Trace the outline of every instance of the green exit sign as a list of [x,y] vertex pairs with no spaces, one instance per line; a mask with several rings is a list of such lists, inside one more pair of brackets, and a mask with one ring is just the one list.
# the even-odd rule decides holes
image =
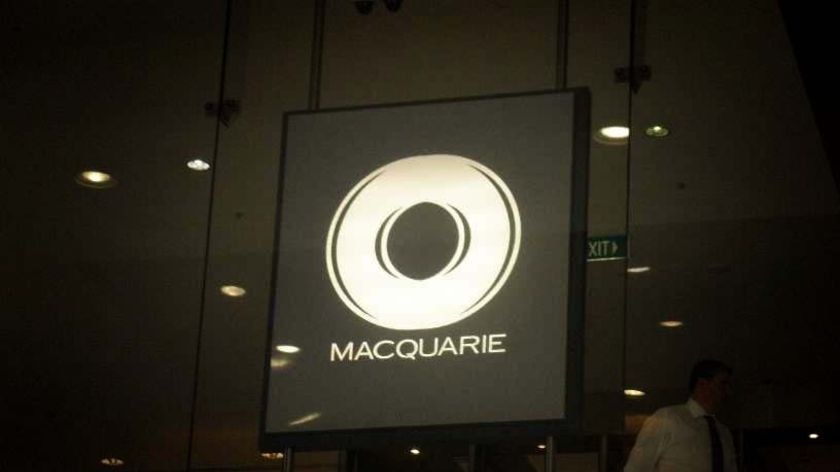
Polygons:
[[616,236],[608,236],[587,238],[587,261],[601,261],[627,259],[627,239],[626,235],[620,235]]

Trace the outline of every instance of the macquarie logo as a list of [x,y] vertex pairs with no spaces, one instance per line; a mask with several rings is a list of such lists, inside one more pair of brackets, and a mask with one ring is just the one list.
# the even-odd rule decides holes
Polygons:
[[[326,244],[326,261],[329,277],[337,295],[350,311],[370,323],[393,330],[426,330],[450,325],[466,318],[480,310],[499,292],[513,270],[519,250],[521,237],[521,220],[514,196],[502,179],[489,168],[475,161],[461,156],[436,154],[409,157],[392,162],[373,171],[353,187],[336,210],[329,229]],[[454,252],[444,266],[430,275],[422,277],[405,275],[396,265],[388,243],[395,224],[407,211],[421,204],[431,204],[446,213],[457,230],[457,241]],[[416,359],[424,340],[348,343],[339,348],[334,342],[330,360],[386,359],[393,357]],[[504,334],[428,339],[422,358],[446,354],[455,355],[505,352],[501,344]]]

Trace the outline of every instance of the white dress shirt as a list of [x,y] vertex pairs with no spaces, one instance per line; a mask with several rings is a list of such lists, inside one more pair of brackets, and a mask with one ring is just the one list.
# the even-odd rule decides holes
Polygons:
[[[704,417],[708,413],[695,401],[689,398],[688,403],[661,408],[645,421],[624,470],[630,472],[711,472],[711,442],[708,424]],[[723,456],[723,471],[730,472],[737,471],[732,435],[724,425],[715,420],[715,424],[721,441]]]

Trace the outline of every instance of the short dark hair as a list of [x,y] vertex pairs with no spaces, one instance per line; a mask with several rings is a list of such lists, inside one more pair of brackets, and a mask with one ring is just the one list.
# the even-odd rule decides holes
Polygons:
[[729,375],[733,374],[733,369],[729,366],[721,361],[710,359],[705,359],[697,362],[693,367],[691,373],[689,387],[689,391],[693,393],[699,379],[710,380],[720,373],[725,373]]

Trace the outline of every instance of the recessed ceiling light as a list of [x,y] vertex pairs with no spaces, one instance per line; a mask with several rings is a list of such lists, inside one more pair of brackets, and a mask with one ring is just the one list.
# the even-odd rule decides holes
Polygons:
[[242,297],[246,294],[246,290],[240,286],[232,285],[225,285],[220,287],[221,293],[229,297],[237,298]]
[[635,274],[648,272],[652,269],[648,266],[641,266],[637,267],[629,267],[627,270],[628,273]]
[[106,466],[115,467],[121,466],[124,465],[124,461],[118,458],[111,457],[109,458],[104,458],[100,460],[100,463]]
[[86,187],[98,189],[109,188],[116,185],[116,179],[107,173],[95,170],[85,170],[76,175],[75,179],[78,184]]
[[684,322],[677,320],[666,320],[660,322],[659,325],[666,328],[677,328],[683,326]]
[[624,393],[627,397],[641,397],[646,395],[646,393],[640,390],[632,389],[626,389],[625,388]]
[[421,451],[418,448],[414,447],[415,448],[412,448],[408,451],[413,455],[419,455]]
[[654,125],[649,127],[645,130],[645,134],[650,137],[657,138],[667,137],[670,133],[669,129],[663,126],[659,125]]
[[622,145],[627,143],[627,140],[630,134],[629,128],[625,126],[609,126],[599,129],[595,134],[594,139],[601,144],[614,145]]
[[187,162],[187,167],[193,170],[198,171],[205,171],[210,169],[210,164],[204,160],[198,159],[194,159]]
[[300,351],[300,348],[296,346],[292,345],[278,345],[274,348],[279,352],[290,354],[296,353]]
[[819,438],[819,434],[815,433],[812,433],[807,436],[811,439],[817,439]]
[[283,459],[284,455],[283,453],[279,452],[264,452],[260,455],[264,458],[270,460],[278,460]]
[[546,449],[546,445],[544,444],[540,444],[536,446],[538,447],[537,448],[542,450]]

